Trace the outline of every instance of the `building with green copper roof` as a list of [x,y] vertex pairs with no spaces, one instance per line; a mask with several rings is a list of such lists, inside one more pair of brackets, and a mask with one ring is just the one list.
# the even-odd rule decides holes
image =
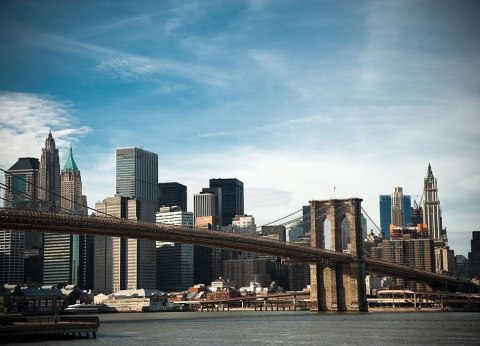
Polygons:
[[73,157],[73,152],[72,147],[70,144],[69,155],[62,170],[62,172],[75,171],[79,171],[79,170]]

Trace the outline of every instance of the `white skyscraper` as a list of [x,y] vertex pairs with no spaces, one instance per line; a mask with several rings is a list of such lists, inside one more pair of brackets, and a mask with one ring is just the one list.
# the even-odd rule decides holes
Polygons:
[[441,215],[440,202],[438,198],[437,179],[433,175],[430,163],[428,166],[427,175],[424,180],[423,205],[423,220],[427,225],[429,233],[431,238],[435,240],[441,239],[447,235],[443,234],[442,227],[442,219]]
[[395,187],[393,192],[391,195],[391,224],[395,226],[400,227],[407,226],[404,223],[404,198],[403,191],[402,187]]

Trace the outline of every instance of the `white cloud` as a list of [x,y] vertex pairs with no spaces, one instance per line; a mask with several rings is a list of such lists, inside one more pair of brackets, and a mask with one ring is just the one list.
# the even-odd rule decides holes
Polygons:
[[0,92],[0,138],[3,138],[0,142],[0,167],[7,169],[16,162],[19,157],[39,157],[50,127],[58,148],[67,148],[70,141],[74,141],[90,131],[89,127],[80,125],[74,116],[71,104],[54,98],[50,96],[24,93]]

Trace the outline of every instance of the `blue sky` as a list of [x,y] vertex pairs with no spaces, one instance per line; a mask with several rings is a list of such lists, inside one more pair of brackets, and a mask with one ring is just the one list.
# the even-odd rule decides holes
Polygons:
[[208,185],[209,178],[236,177],[244,181],[246,212],[254,215],[259,225],[295,211],[312,199],[326,199],[334,197],[363,197],[363,206],[378,225],[378,194],[390,194],[395,186],[402,186],[406,194],[421,195],[428,162],[438,180],[443,219],[451,245],[458,253],[467,254],[472,230],[478,230],[480,205],[480,139],[480,4],[476,1],[406,1],[101,1],[3,1],[0,5],[0,167],[9,168],[20,156],[38,157],[50,126],[64,162],[71,140],[90,206],[115,192],[115,148],[137,146],[159,154],[159,181],[178,181],[188,186],[190,210],[193,206],[191,196]]

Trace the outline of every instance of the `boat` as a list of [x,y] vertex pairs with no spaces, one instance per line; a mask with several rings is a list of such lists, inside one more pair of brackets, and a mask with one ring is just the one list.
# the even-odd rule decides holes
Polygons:
[[99,308],[97,304],[72,304],[74,305],[69,305],[64,311],[64,313],[69,314],[93,313],[97,313],[99,312]]

